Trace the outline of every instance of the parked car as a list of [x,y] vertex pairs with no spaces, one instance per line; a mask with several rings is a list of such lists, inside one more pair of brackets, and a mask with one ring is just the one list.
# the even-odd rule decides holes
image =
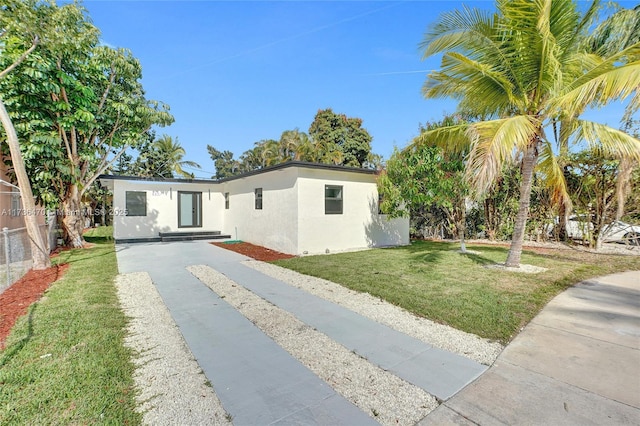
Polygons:
[[[604,226],[602,232],[603,242],[620,242],[632,245],[640,245],[640,226],[636,225],[632,225],[621,221],[614,221]],[[570,238],[577,239],[582,239],[587,238],[589,234],[593,231],[593,224],[584,216],[579,215],[569,216],[567,224],[567,233]]]
[[603,233],[604,237],[603,242],[622,242],[633,245],[640,245],[640,226],[636,225],[632,225],[621,221],[613,221],[613,222],[604,227]]

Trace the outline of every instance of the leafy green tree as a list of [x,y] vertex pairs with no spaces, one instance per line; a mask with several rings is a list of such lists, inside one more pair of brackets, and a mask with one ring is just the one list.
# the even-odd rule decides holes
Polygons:
[[[10,73],[15,72],[22,63],[39,47],[56,44],[58,34],[67,32],[66,21],[59,18],[68,12],[63,9],[57,9],[47,2],[25,1],[6,1],[0,7],[0,80],[5,79]],[[28,176],[15,126],[5,105],[4,97],[0,95],[0,119],[7,143],[12,166],[20,191],[23,208],[28,212],[35,212],[35,198],[33,194],[31,182]],[[42,236],[39,230],[35,215],[27,214],[25,218],[26,229],[30,240],[33,265],[33,269],[38,270],[49,268],[51,264]]]
[[482,203],[484,215],[481,229],[489,240],[502,240],[511,238],[513,234],[514,220],[518,210],[518,189],[520,181],[520,176],[519,169],[513,165],[505,165],[500,174],[492,184],[488,190],[483,193]]
[[[421,144],[414,144],[401,151],[395,149],[378,181],[379,190],[382,197],[381,210],[392,217],[413,216],[428,211],[434,207],[441,209],[447,219],[450,232],[458,237],[461,243],[461,252],[466,252],[465,240],[467,200],[470,191],[464,179],[464,171],[463,152],[447,152],[423,139]],[[429,124],[424,131],[452,124],[458,120],[447,116],[442,122]]]
[[591,246],[600,249],[602,245],[602,235],[605,230],[606,225],[614,219],[614,208],[616,200],[616,187],[617,175],[620,169],[618,160],[603,158],[596,150],[587,150],[572,155],[569,167],[569,184],[574,197],[574,203],[578,209],[578,213],[586,215],[593,227],[588,234],[588,241]]
[[366,129],[362,128],[362,118],[350,118],[343,114],[334,113],[331,108],[318,111],[309,129],[309,137],[318,145],[319,151],[325,153],[321,158],[321,162],[331,162],[348,166],[361,167],[365,164],[371,151],[371,144],[372,138]]
[[260,169],[264,167],[265,161],[263,157],[263,153],[265,141],[254,142],[254,147],[246,151],[239,157],[240,167],[240,172],[245,172]]
[[335,114],[330,109],[319,112],[310,128],[317,133],[315,138],[297,129],[283,131],[279,140],[268,139],[255,142],[253,147],[241,154],[238,160],[234,159],[234,154],[229,151],[220,152],[209,144],[207,148],[216,168],[216,178],[224,178],[237,174],[276,165],[288,161],[299,161],[352,166],[356,167],[379,168],[382,164],[382,158],[378,155],[372,153],[370,147],[371,137],[365,129],[361,128],[362,120],[355,118],[348,118],[342,114]]
[[[62,224],[68,244],[80,248],[85,243],[81,233],[84,227],[81,199],[100,174],[111,167],[126,150],[141,143],[145,134],[152,126],[169,124],[174,120],[164,105],[146,99],[140,82],[141,70],[139,62],[126,50],[100,46],[98,42],[98,31],[90,22],[83,9],[75,3],[61,8],[52,5],[52,10],[66,12],[57,16],[66,23],[67,33],[57,35],[56,43],[34,51],[24,61],[19,71],[4,79],[0,85],[0,92],[16,118],[18,133],[23,135],[23,152],[37,197],[47,206],[58,207],[62,214]],[[12,48],[23,49],[22,45],[16,44]]]
[[240,169],[240,165],[239,161],[234,159],[234,155],[232,152],[227,150],[223,151],[219,151],[211,145],[207,145],[207,149],[210,156],[214,163],[216,174],[212,178],[219,179],[227,178],[237,174]]
[[151,144],[147,144],[138,157],[137,166],[139,170],[138,174],[142,176],[149,177],[171,178],[177,176],[177,177],[192,178],[194,177],[193,173],[184,170],[183,167],[200,168],[202,167],[194,161],[182,160],[186,153],[176,137],[175,142],[172,137],[164,134],[161,138],[154,140]]
[[[430,73],[422,91],[427,98],[452,97],[458,100],[460,110],[485,119],[479,121],[426,132],[424,138],[437,139],[444,147],[452,136],[466,135],[471,144],[467,165],[467,176],[479,192],[486,191],[502,169],[502,165],[517,159],[521,166],[521,180],[518,211],[506,266],[519,267],[529,210],[535,165],[547,163],[547,179],[559,178],[562,174],[545,130],[564,117],[569,117],[573,125],[565,130],[576,141],[585,140],[588,144],[601,147],[604,152],[640,159],[640,141],[620,131],[598,123],[577,119],[585,105],[602,106],[612,100],[629,98],[634,109],[640,102],[636,89],[640,86],[640,63],[637,59],[640,47],[637,43],[611,55],[590,53],[582,44],[597,9],[597,2],[593,3],[585,14],[581,13],[574,2],[566,0],[498,0],[495,14],[467,8],[442,15],[428,30],[421,45],[426,57],[442,53],[441,69]],[[622,58],[634,58],[628,62]]]

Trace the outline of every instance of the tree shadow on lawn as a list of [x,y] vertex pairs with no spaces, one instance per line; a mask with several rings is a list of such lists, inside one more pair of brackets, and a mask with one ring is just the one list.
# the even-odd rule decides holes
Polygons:
[[[417,240],[413,241],[411,245],[402,248],[413,255],[413,260],[421,262],[433,263],[444,260],[448,257],[452,258],[452,255],[464,256],[476,263],[483,266],[499,263],[502,256],[506,261],[507,251],[504,247],[472,246],[467,245],[467,250],[476,251],[482,251],[480,254],[471,252],[463,253],[459,252],[460,248],[460,243],[456,242],[432,241]],[[495,256],[486,257],[483,253],[495,254]]]
[[85,241],[89,243],[98,243],[98,244],[102,243],[106,243],[114,241],[114,240],[113,236],[84,236]]
[[[96,245],[91,247],[85,248],[81,248],[66,250],[59,254],[57,258],[61,260],[57,262],[63,264],[61,263],[71,264],[85,260],[89,259],[93,259],[110,255],[113,252],[103,245]],[[102,253],[96,254],[96,250],[101,251],[102,249]]]
[[21,338],[16,342],[12,342],[9,346],[5,347],[4,351],[1,355],[0,360],[0,369],[4,366],[20,352],[27,344],[32,339],[33,335],[33,317],[39,305],[36,300],[29,309],[27,316],[27,330],[26,335]]

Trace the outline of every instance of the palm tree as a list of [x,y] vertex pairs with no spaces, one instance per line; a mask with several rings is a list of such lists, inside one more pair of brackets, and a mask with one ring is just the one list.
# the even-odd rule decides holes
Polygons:
[[280,150],[280,146],[278,141],[271,139],[262,142],[262,149],[261,153],[262,157],[262,167],[268,167],[277,164],[281,162]]
[[299,161],[312,156],[310,152],[313,148],[306,133],[300,131],[297,129],[284,131],[282,134],[279,142],[280,146],[280,162],[283,162],[293,160]]
[[186,153],[185,149],[179,144],[177,136],[174,142],[171,136],[164,135],[152,143],[151,148],[153,151],[151,156],[154,158],[153,171],[153,175],[157,177],[173,177],[174,174],[182,177],[193,178],[194,174],[184,170],[183,167],[201,168],[200,165],[192,161],[182,160]]
[[612,100],[629,98],[633,109],[640,104],[637,88],[640,84],[640,44],[636,43],[612,54],[590,52],[583,46],[586,33],[598,10],[598,2],[594,1],[583,15],[579,12],[575,3],[569,0],[498,0],[495,14],[467,8],[442,15],[426,34],[421,45],[425,58],[443,52],[441,69],[430,73],[423,89],[426,98],[452,97],[459,100],[459,111],[482,119],[473,123],[457,125],[425,132],[420,138],[436,138],[443,146],[453,136],[466,135],[470,146],[467,162],[467,176],[480,192],[486,190],[498,175],[504,164],[514,161],[520,162],[522,176],[519,203],[511,246],[505,266],[519,267],[528,213],[534,168],[541,162],[549,168],[547,178],[561,185],[562,175],[545,130],[564,120],[572,123],[564,129],[568,141],[585,141],[603,152],[621,157],[640,158],[640,141],[619,130],[597,123],[578,119],[585,106],[602,106]]

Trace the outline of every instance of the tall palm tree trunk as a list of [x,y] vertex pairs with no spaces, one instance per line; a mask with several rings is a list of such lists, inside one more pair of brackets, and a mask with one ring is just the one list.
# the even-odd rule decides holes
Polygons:
[[533,173],[538,157],[538,138],[528,146],[522,161],[522,179],[520,189],[519,209],[515,220],[514,229],[511,245],[505,265],[508,267],[520,267],[520,262],[529,210],[533,178]]
[[16,132],[9,115],[1,98],[0,99],[0,120],[6,133],[13,167],[15,171],[20,191],[23,208],[26,213],[24,216],[26,229],[30,240],[33,263],[33,269],[38,270],[46,269],[51,266],[51,262],[36,221],[36,207],[29,179],[28,178],[21,153],[18,138]]

